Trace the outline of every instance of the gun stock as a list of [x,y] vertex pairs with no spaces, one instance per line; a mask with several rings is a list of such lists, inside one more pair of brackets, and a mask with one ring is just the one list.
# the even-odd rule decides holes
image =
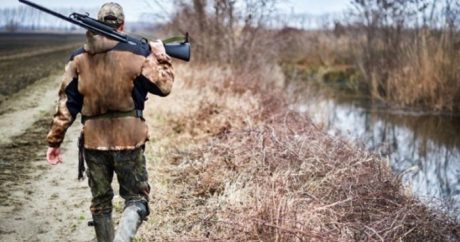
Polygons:
[[[164,40],[163,41],[166,51],[167,54],[172,57],[180,59],[185,61],[189,61],[191,52],[190,49],[189,35],[190,34],[186,33],[185,37],[174,37]],[[175,42],[179,42],[180,43],[175,43]]]

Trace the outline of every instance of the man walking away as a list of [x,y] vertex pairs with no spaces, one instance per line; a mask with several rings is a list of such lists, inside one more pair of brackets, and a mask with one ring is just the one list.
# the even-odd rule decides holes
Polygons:
[[[76,118],[77,114],[82,113],[83,131],[82,154],[86,162],[88,180],[92,195],[91,209],[97,241],[131,241],[141,223],[149,214],[148,202],[150,189],[148,181],[144,151],[144,146],[148,138],[148,129],[142,114],[147,93],[163,96],[169,95],[174,79],[174,74],[170,57],[166,54],[162,41],[150,42],[151,51],[145,51],[133,45],[112,40],[88,31],[86,44],[73,52],[66,66],[59,93],[58,106],[47,138],[49,147],[47,153],[48,163],[55,165],[62,162],[60,147],[66,131]],[[125,20],[122,7],[115,3],[105,3],[98,12],[98,20],[115,28],[121,33],[124,29]],[[111,184],[115,172],[120,186],[120,195],[125,199],[125,207],[115,236],[112,218],[112,199],[114,195]]]

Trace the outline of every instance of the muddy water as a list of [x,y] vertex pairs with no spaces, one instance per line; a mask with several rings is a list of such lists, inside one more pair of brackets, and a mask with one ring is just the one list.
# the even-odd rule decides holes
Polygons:
[[380,154],[388,159],[394,172],[402,177],[404,182],[414,194],[423,201],[436,206],[440,204],[452,214],[460,217],[459,211],[460,207],[460,117],[447,116],[401,111],[395,111],[390,109],[369,104],[367,101],[347,98],[333,98],[326,95],[314,95],[314,98],[305,98],[293,108],[307,113],[314,117],[315,121],[324,123],[332,135],[342,135],[354,139],[365,147]]

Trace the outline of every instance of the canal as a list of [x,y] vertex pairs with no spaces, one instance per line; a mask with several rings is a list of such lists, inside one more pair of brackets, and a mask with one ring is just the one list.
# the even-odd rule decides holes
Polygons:
[[301,95],[293,102],[292,109],[302,112],[307,112],[312,119],[317,123],[325,126],[329,133],[334,136],[344,136],[355,141],[363,147],[379,154],[390,163],[392,169],[396,175],[400,176],[407,189],[425,203],[448,210],[450,214],[460,217],[459,211],[460,207],[460,117],[405,111],[397,111],[381,105],[377,105],[365,99],[339,97],[320,91],[315,88],[304,88]]

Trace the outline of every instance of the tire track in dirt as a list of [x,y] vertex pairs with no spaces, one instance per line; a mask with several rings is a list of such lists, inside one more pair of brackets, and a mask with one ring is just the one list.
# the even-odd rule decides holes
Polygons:
[[49,116],[50,112],[54,106],[57,95],[60,75],[52,75],[52,76],[44,78],[35,82],[19,92],[12,95],[0,105],[0,127],[2,127],[0,134],[0,145],[8,144],[12,142],[11,138],[20,135],[36,121],[45,114]]

